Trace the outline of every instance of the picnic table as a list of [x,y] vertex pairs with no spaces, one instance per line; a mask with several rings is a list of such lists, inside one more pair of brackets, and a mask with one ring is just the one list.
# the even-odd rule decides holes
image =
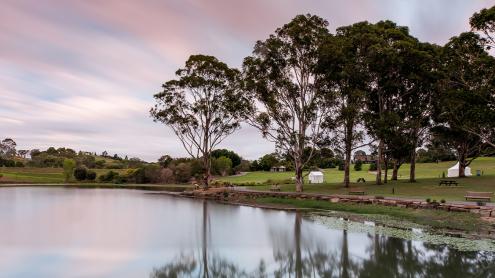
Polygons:
[[365,191],[361,189],[350,189],[348,192],[349,195],[365,195]]
[[439,186],[443,185],[450,186],[457,186],[458,184],[458,182],[454,180],[440,180],[439,185]]
[[490,201],[493,194],[493,192],[478,192],[468,191],[467,193],[466,191],[466,196],[463,196],[466,198],[466,202],[468,199],[475,200],[479,200]]

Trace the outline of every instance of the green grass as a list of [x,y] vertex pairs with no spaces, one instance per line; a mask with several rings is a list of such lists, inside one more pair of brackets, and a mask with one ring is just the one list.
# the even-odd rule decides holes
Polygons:
[[469,231],[477,231],[486,224],[476,215],[469,213],[453,212],[449,212],[438,210],[410,209],[404,208],[383,206],[379,205],[372,205],[345,203],[332,203],[327,201],[305,200],[274,198],[259,198],[254,201],[258,204],[311,209],[319,209],[344,212],[366,215],[377,216],[389,216],[395,219],[412,222],[421,225],[442,229],[449,229]]
[[[64,183],[63,170],[62,168],[38,168],[22,167],[18,168],[16,167],[8,168],[0,168],[0,174],[4,177],[0,178],[0,182],[5,183]],[[103,174],[109,171],[111,171],[107,169],[93,169],[98,175]],[[117,170],[112,170],[115,172],[124,173],[127,169],[119,169]]]
[[[375,185],[374,182],[376,176],[368,171],[369,164],[364,166],[362,171],[355,171],[352,169],[350,175],[352,183],[350,188],[359,188],[365,190],[366,194],[373,195],[404,197],[424,200],[427,198],[435,199],[439,202],[442,198],[448,201],[460,201],[464,199],[466,191],[482,191],[495,192],[495,158],[478,158],[471,164],[472,173],[476,175],[476,169],[483,170],[483,176],[478,177],[476,176],[465,178],[456,179],[460,185],[456,187],[438,186],[438,183],[442,176],[442,172],[447,173],[447,169],[455,164],[455,162],[427,163],[418,163],[416,173],[417,183],[408,183],[409,173],[409,164],[404,165],[399,169],[399,181],[389,181],[389,183],[382,185]],[[289,179],[294,176],[294,172],[271,173],[273,172],[250,172],[243,176],[234,176],[222,178],[220,180],[238,183],[258,183],[261,185],[253,186],[247,187],[254,190],[269,190],[270,186],[266,184],[267,180],[281,181]],[[343,186],[343,172],[336,169],[323,169],[325,176],[325,183],[321,184],[309,184],[305,181],[304,191],[311,193],[334,194],[346,194],[349,190]],[[295,191],[295,184],[281,184],[281,191]],[[366,183],[354,183],[360,177],[365,178]],[[388,172],[390,178],[391,171]]]

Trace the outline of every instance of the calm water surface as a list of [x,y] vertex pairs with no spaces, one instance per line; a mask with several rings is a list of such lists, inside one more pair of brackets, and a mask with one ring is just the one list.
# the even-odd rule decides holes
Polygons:
[[208,202],[170,197],[136,191],[88,189],[37,188],[1,188],[0,193],[0,277],[495,277],[495,254],[488,252],[462,252],[447,247],[389,237],[368,232],[354,232],[333,228],[310,220],[297,213],[224,205]]

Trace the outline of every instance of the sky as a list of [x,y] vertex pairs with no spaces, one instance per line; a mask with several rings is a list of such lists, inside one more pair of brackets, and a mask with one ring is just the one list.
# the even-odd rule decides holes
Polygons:
[[[244,57],[250,55],[255,42],[266,39],[277,28],[288,22],[296,15],[306,13],[318,15],[329,21],[329,27],[332,32],[338,27],[366,20],[372,22],[388,19],[409,27],[412,34],[423,41],[444,44],[449,38],[469,29],[468,19],[475,11],[495,5],[495,0],[326,0],[160,0],[0,0],[0,138],[13,138],[18,144],[18,149],[45,149],[51,146],[64,147],[100,153],[104,151],[155,162],[163,153],[178,157],[187,155],[169,127],[152,121],[148,113],[154,103],[153,96],[164,82],[174,78],[174,73],[193,54],[205,54],[215,56],[232,67],[239,67]],[[248,126],[244,127],[226,140],[218,147],[232,149],[247,159],[255,159],[274,150],[274,145],[263,139],[257,130]]]

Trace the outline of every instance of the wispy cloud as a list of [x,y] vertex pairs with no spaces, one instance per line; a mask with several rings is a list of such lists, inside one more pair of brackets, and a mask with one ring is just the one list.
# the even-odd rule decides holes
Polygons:
[[[100,152],[104,150],[154,160],[165,152],[175,156],[185,155],[173,133],[165,127],[152,122],[147,112],[153,104],[152,94],[159,90],[163,82],[174,77],[173,72],[180,67],[190,54],[201,53],[214,55],[233,66],[239,66],[243,58],[250,53],[255,41],[266,37],[297,14],[314,13],[329,20],[331,29],[363,20],[375,21],[389,19],[410,27],[412,33],[421,39],[443,44],[452,36],[469,29],[468,18],[474,12],[484,7],[495,5],[495,0],[485,1],[444,0],[432,1],[363,0],[339,1],[254,0],[250,1],[215,0],[207,1],[194,0],[142,1],[118,0],[94,1],[75,0],[71,1],[55,0],[38,1],[32,0],[3,0],[0,11],[0,116],[0,137],[14,137],[22,148],[44,148],[54,145]],[[273,145],[264,141],[256,130],[246,127],[224,142],[223,146],[234,149],[247,158],[254,158],[273,149]]]

